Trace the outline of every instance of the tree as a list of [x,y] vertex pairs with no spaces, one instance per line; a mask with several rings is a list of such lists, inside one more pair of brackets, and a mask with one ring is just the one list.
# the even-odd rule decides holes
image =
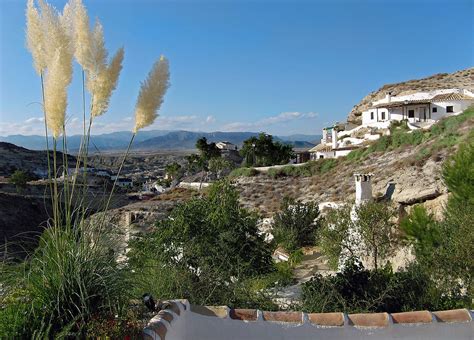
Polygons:
[[26,187],[27,182],[31,179],[31,178],[27,172],[20,170],[16,170],[11,176],[9,180],[10,180],[11,183],[15,185],[17,189]]
[[355,223],[356,230],[360,235],[362,241],[360,245],[363,252],[371,258],[374,268],[377,269],[380,262],[392,256],[398,244],[398,232],[394,220],[396,216],[395,210],[386,203],[371,202],[356,206],[355,211],[356,218]]
[[356,257],[356,244],[352,243],[350,236],[350,229],[352,225],[351,208],[349,204],[336,209],[332,209],[327,213],[322,222],[322,227],[319,240],[323,253],[327,256],[329,265],[332,268],[336,269],[338,267],[340,258],[344,253],[349,257]]
[[210,171],[215,174],[218,179],[220,179],[222,175],[223,172],[227,171],[227,174],[231,170],[233,169],[234,165],[233,163],[221,157],[214,157],[209,160],[209,164],[208,166]]
[[167,164],[165,168],[166,174],[173,180],[177,179],[180,176],[181,172],[181,165],[175,162],[169,164]]
[[169,272],[181,279],[166,283],[169,290],[175,296],[180,296],[191,299],[194,303],[205,304],[230,304],[236,296],[232,296],[234,287],[245,279],[264,274],[273,270],[270,247],[259,234],[257,226],[257,217],[241,207],[238,201],[238,194],[228,181],[220,181],[211,186],[208,196],[191,200],[175,208],[168,219],[159,222],[150,234],[133,244],[130,254],[130,264],[140,270],[144,267],[155,266],[164,272]]
[[275,215],[272,230],[274,236],[277,243],[283,246],[288,252],[293,252],[302,247],[314,245],[316,240],[316,234],[320,228],[319,211],[318,205],[312,202],[304,203],[287,197],[282,201],[281,211]]
[[210,143],[208,143],[206,137],[200,137],[196,142],[196,147],[199,151],[202,158],[206,161],[208,161],[213,158],[222,156],[219,149],[214,142]]
[[340,261],[341,257],[359,256],[367,256],[376,270],[379,266],[380,262],[389,258],[397,248],[399,239],[397,228],[394,222],[395,216],[395,210],[386,203],[380,202],[369,202],[353,207],[346,205],[332,212],[325,218],[321,241],[322,247],[329,259],[330,264],[334,267]]
[[252,137],[244,141],[243,146],[240,152],[245,161],[246,166],[268,166],[278,164],[287,164],[293,156],[293,153],[291,145],[283,144],[277,141],[273,141],[273,136],[261,132],[258,137]]
[[473,227],[474,215],[474,171],[472,165],[474,158],[474,143],[471,141],[461,146],[456,154],[446,162],[443,168],[443,179],[451,193],[444,214],[443,220],[435,221],[426,211],[423,207],[416,207],[404,220],[401,225],[408,242],[413,245],[417,261],[427,273],[437,280],[439,284],[449,288],[461,284],[467,291],[470,296],[474,296],[474,284],[473,280],[474,270],[474,231]]

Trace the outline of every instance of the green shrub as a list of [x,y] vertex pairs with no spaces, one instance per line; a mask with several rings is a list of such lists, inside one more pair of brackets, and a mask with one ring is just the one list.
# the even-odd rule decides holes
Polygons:
[[281,211],[275,215],[272,228],[275,241],[285,249],[291,253],[304,246],[310,246],[315,244],[316,234],[320,228],[319,221],[319,210],[317,204],[313,203],[303,203],[286,197],[282,202]]
[[136,273],[138,286],[136,296],[148,291],[160,299],[171,298],[178,296],[189,299],[193,303],[199,304],[240,305],[251,302],[250,296],[243,297],[243,292],[253,294],[244,283],[249,279],[268,274],[274,271],[270,245],[266,243],[258,231],[256,216],[240,206],[237,192],[228,181],[220,181],[211,186],[207,197],[191,200],[178,206],[172,211],[170,218],[159,222],[151,232],[132,243],[129,254],[131,266]]
[[343,271],[334,275],[324,277],[320,275],[316,275],[309,281],[303,284],[302,291],[303,310],[307,312],[332,312],[336,311],[349,313],[360,312],[399,312],[417,310],[433,310],[465,307],[469,305],[466,297],[461,294],[459,288],[453,287],[448,293],[437,288],[433,281],[416,265],[412,265],[405,269],[395,273],[391,270],[390,266],[376,270],[367,270],[356,259],[352,258],[346,262]]
[[237,168],[231,171],[231,172],[229,175],[230,178],[243,177],[251,177],[255,176],[259,174],[258,170],[257,170],[254,168],[240,167],[242,168]]
[[27,182],[31,180],[31,176],[26,172],[21,170],[16,170],[11,176],[9,179],[11,183],[15,185],[18,188],[23,188],[26,186]]
[[[99,232],[92,227],[88,229],[84,224],[75,228],[64,228],[50,227],[43,232],[38,247],[25,263],[9,265],[0,282],[2,289],[1,296],[2,300],[9,299],[12,303],[7,305],[7,311],[16,311],[21,314],[15,316],[21,320],[23,314],[35,323],[19,324],[12,324],[23,337],[31,337],[34,332],[36,337],[50,337],[65,333],[78,336],[84,332],[83,326],[92,314],[106,312],[119,315],[128,296],[127,270],[119,267],[114,254],[114,241],[111,232]],[[20,290],[23,295],[16,299]],[[10,326],[3,324],[0,329]],[[2,318],[7,314],[3,311]]]

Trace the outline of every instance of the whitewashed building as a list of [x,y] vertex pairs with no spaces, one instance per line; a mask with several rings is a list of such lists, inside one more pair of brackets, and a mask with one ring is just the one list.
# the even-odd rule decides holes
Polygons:
[[419,92],[407,95],[397,96],[387,93],[385,98],[377,101],[372,102],[372,106],[369,110],[362,112],[362,125],[381,128],[387,128],[391,121],[399,121],[406,120],[410,123],[425,122],[434,122],[446,116],[461,114],[465,109],[474,104],[474,93],[463,89],[443,89],[426,92]]
[[347,145],[342,141],[338,141],[338,134],[337,127],[335,124],[334,126],[323,128],[323,133],[321,141],[318,145],[309,150],[310,154],[310,159],[313,160],[328,158],[337,158],[343,156],[345,156],[358,147],[354,145]]
[[237,146],[234,144],[230,142],[226,141],[221,141],[216,143],[216,147],[221,150],[237,150]]

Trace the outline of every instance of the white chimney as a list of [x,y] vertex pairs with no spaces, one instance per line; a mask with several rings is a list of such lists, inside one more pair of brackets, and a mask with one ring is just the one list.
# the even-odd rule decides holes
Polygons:
[[386,95],[386,97],[385,98],[387,103],[390,103],[391,101],[391,96],[392,98],[391,92],[387,92]]
[[335,149],[337,148],[337,133],[335,125],[332,129],[332,148]]
[[365,202],[371,201],[372,199],[371,176],[372,178],[373,174],[360,174],[356,173],[355,175],[354,173],[356,188],[356,197],[355,201],[356,205],[358,205]]

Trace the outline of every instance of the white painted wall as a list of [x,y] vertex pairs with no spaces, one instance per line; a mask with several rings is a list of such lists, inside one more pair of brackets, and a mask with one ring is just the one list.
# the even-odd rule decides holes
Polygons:
[[443,323],[434,321],[428,324],[396,324],[392,323],[387,327],[378,328],[366,327],[356,327],[348,325],[341,327],[325,327],[312,324],[305,318],[302,323],[286,323],[263,321],[262,312],[258,312],[256,321],[248,321],[234,320],[228,317],[224,318],[213,316],[207,316],[188,311],[181,311],[180,316],[175,315],[171,322],[162,321],[167,326],[166,340],[268,340],[312,340],[316,339],[335,340],[343,340],[347,339],[356,340],[377,339],[432,340],[444,340],[449,339],[468,340],[473,338],[474,330],[473,322],[457,323]]

